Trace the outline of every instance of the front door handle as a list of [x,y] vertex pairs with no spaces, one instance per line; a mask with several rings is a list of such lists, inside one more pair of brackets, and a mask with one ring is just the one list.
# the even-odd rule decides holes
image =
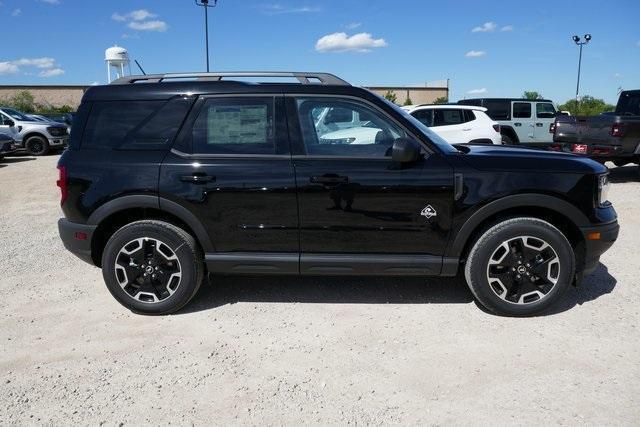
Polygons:
[[536,126],[539,127],[543,127],[543,123],[536,123]]
[[310,177],[310,182],[312,183],[327,184],[331,184],[335,185],[344,183],[348,183],[349,179],[347,176],[343,176],[335,174],[325,174],[321,176],[314,176]]
[[464,128],[463,131],[470,131],[473,129],[469,128]]
[[199,184],[204,183],[210,182],[214,182],[215,181],[215,177],[202,173],[195,173],[191,175],[184,175],[179,178],[183,182],[187,182]]

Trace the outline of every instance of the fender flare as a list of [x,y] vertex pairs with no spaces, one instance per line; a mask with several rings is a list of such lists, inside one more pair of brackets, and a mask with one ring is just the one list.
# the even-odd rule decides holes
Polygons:
[[519,143],[519,139],[515,130],[512,126],[508,125],[500,125],[500,129],[501,129],[500,133],[508,136],[511,138],[514,138],[514,142]]
[[205,252],[214,252],[214,247],[208,234],[203,226],[196,216],[184,207],[177,203],[157,196],[149,195],[127,195],[112,200],[101,206],[91,214],[87,221],[87,224],[97,226],[108,217],[123,210],[135,208],[151,208],[166,212],[175,216],[189,226]]
[[472,234],[482,222],[494,215],[510,208],[533,207],[540,207],[548,209],[557,213],[571,220],[577,227],[585,227],[590,225],[590,222],[586,215],[573,205],[557,197],[541,194],[529,193],[508,196],[494,201],[484,206],[472,214],[460,228],[452,242],[447,249],[445,256],[450,257],[460,257],[465,246],[468,240]]

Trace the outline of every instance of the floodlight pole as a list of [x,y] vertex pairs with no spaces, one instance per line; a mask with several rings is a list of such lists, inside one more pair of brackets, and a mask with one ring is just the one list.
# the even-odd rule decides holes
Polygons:
[[206,69],[208,73],[210,71],[209,58],[209,46],[208,23],[208,8],[217,6],[217,0],[212,0],[214,4],[210,4],[210,0],[194,0],[196,5],[204,7],[205,23],[205,43],[206,65]]
[[592,38],[590,34],[584,34],[584,41],[581,41],[581,37],[574,35],[572,39],[579,47],[579,59],[577,79],[576,92],[575,98],[576,102],[576,108],[578,108],[579,98],[579,90],[581,70],[581,66],[582,52],[583,46],[587,44]]

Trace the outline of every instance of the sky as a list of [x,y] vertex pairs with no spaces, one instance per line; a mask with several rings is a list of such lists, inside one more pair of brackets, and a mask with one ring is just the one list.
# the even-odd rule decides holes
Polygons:
[[[216,71],[248,70],[317,71],[331,72],[356,85],[417,85],[449,79],[451,100],[482,96],[493,97],[518,97],[526,90],[538,92],[560,104],[575,96],[578,59],[578,48],[570,37],[590,33],[593,39],[584,47],[580,92],[615,103],[619,90],[640,88],[640,28],[637,24],[640,8],[640,0],[600,1],[515,1],[347,0],[333,1],[261,0],[219,0],[216,7],[209,9],[211,68]],[[107,1],[71,0],[0,0],[0,20],[4,40],[0,52],[0,84],[105,84],[107,79],[103,50],[116,44],[127,48],[132,59],[137,59],[147,73],[201,71],[205,69],[203,9],[190,0],[117,0]]]

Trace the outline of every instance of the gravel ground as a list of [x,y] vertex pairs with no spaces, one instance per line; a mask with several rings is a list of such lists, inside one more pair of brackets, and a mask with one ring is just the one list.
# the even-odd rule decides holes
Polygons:
[[570,290],[561,306],[546,316],[522,319],[496,317],[479,310],[461,279],[293,278],[218,278],[214,285],[205,286],[187,308],[174,316],[140,317],[122,308],[109,294],[98,271],[65,251],[58,237],[56,222],[60,215],[55,165],[58,155],[41,158],[13,157],[0,163],[0,425],[49,424],[309,424],[545,424],[638,425],[640,421],[640,295],[638,262],[633,258],[640,245],[640,179],[634,166],[613,169],[611,197],[619,214],[623,232],[617,243],[602,259],[602,264],[579,288]]

